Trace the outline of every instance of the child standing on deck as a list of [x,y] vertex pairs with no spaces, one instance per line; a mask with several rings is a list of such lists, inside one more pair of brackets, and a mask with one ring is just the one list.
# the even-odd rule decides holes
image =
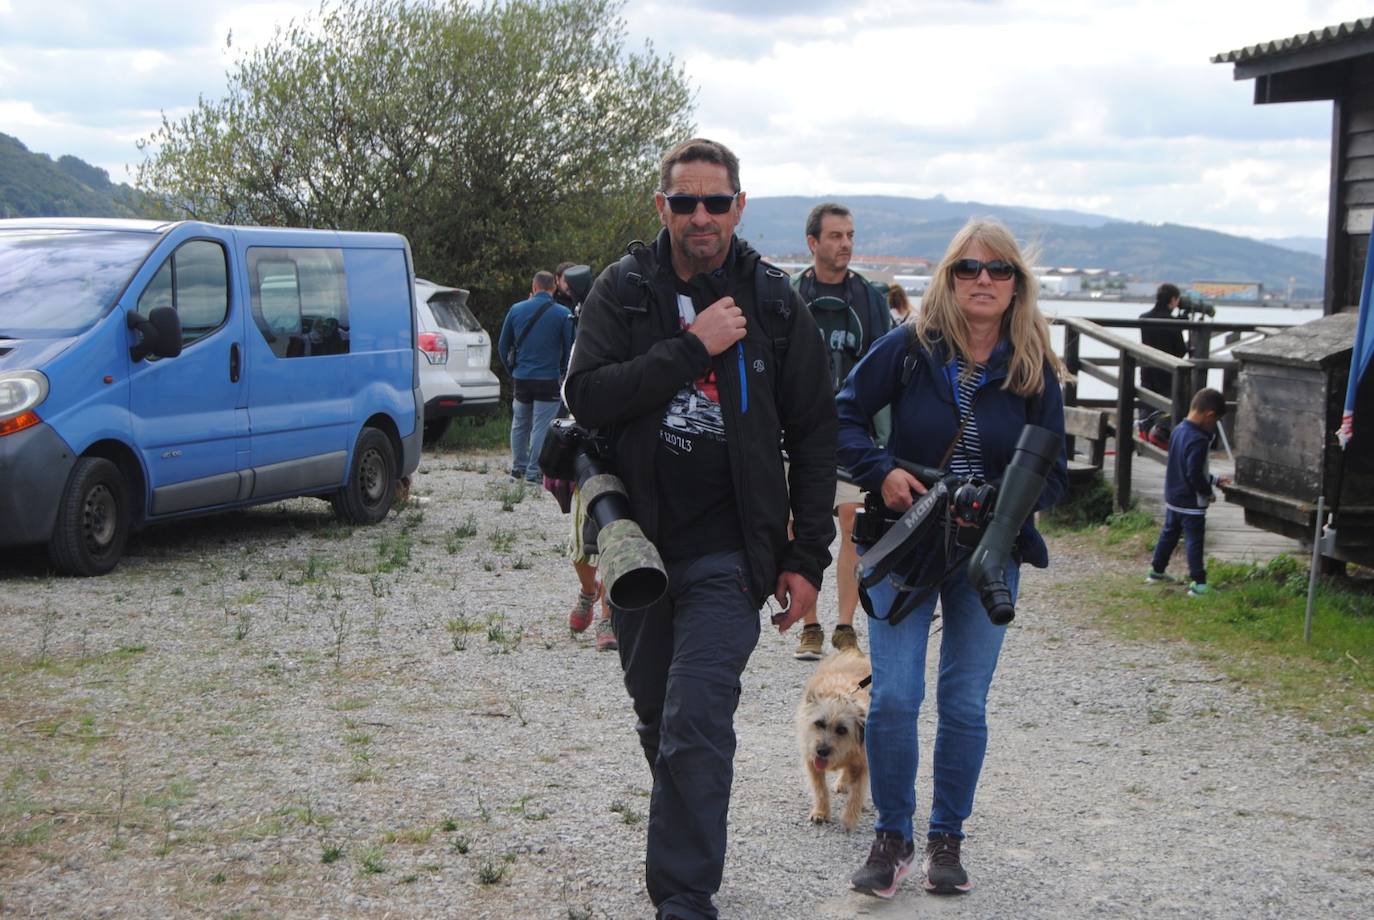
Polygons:
[[1215,389],[1203,388],[1193,397],[1188,415],[1174,430],[1170,436],[1164,489],[1166,509],[1164,524],[1159,535],[1147,583],[1172,581],[1165,571],[1182,532],[1185,542],[1190,581],[1187,594],[1194,597],[1210,593],[1206,578],[1204,558],[1205,516],[1213,497],[1212,486],[1229,484],[1229,477],[1212,476],[1207,470],[1210,444],[1226,408],[1222,394]]

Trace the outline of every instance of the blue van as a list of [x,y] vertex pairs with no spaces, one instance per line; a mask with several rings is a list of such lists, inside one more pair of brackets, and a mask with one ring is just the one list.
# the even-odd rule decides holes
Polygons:
[[406,238],[395,234],[217,226],[208,223],[77,219],[0,220],[0,547],[44,543],[55,569],[77,575],[101,575],[116,566],[130,532],[146,524],[303,495],[327,497],[342,521],[368,524],[382,520],[393,505],[398,481],[414,471],[419,462],[423,409],[416,368],[412,262]]

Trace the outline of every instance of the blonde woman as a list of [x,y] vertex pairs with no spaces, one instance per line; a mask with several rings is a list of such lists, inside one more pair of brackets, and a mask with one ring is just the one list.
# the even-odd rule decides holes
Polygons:
[[[1037,283],[1011,234],[1000,222],[972,220],[956,235],[932,277],[917,318],[879,340],[855,368],[837,399],[840,420],[839,459],[865,490],[878,491],[891,511],[905,512],[926,487],[894,463],[894,457],[994,482],[1002,476],[1024,424],[1033,423],[1063,435],[1063,403],[1059,383],[1060,363],[1051,348],[1048,325],[1037,305]],[[927,644],[937,600],[942,618],[933,797],[925,846],[923,888],[933,893],[958,894],[972,887],[961,860],[962,825],[971,813],[987,742],[986,699],[1006,629],[991,622],[967,576],[967,561],[934,536],[911,571],[893,574],[929,586],[929,595],[895,625],[885,619],[897,595],[897,585],[885,580],[869,590],[870,640],[873,679],[866,737],[877,832],[868,860],[852,879],[854,889],[889,898],[914,861],[913,820],[918,753],[917,719],[923,698]],[[1046,567],[1047,550],[1030,517],[1018,537],[1015,561]],[[867,436],[866,420],[888,403],[892,408],[892,434],[884,449]],[[1062,451],[1038,505],[1051,505],[1064,493],[1067,481]],[[1019,582],[1019,564],[1005,572],[1013,596]]]

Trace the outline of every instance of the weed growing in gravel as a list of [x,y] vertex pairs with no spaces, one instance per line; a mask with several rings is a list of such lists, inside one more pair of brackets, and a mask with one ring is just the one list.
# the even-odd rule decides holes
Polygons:
[[329,865],[340,860],[344,854],[343,847],[333,844],[321,842],[321,860],[322,864]]
[[508,553],[513,546],[517,535],[515,531],[502,528],[495,528],[488,535],[488,543],[492,551],[503,554]]
[[430,842],[435,828],[429,827],[409,828],[393,831],[384,832],[382,836],[382,842],[386,844],[394,844],[398,843],[423,845]]
[[488,492],[501,503],[502,510],[506,512],[513,512],[516,505],[523,501],[529,493],[523,483],[504,483],[491,483],[488,487]]
[[234,630],[234,637],[236,641],[241,641],[246,638],[252,628],[253,622],[253,614],[247,610],[239,613],[236,619]]
[[478,530],[477,520],[475,514],[469,513],[461,524],[445,534],[445,546],[450,555],[455,554],[461,550],[465,540],[469,539],[477,534]]
[[460,460],[454,464],[453,469],[462,472],[469,472],[485,474],[491,469],[490,464],[486,461],[474,461],[466,460]]
[[467,647],[469,634],[482,629],[482,625],[475,621],[460,616],[447,621],[445,628],[451,635],[452,646],[454,651],[464,651]]
[[380,847],[373,846],[362,849],[358,855],[359,870],[364,874],[380,874],[387,871],[387,867],[384,861],[384,855]]
[[490,613],[487,617],[487,638],[489,643],[496,646],[496,651],[499,655],[513,652],[518,648],[523,638],[522,630],[508,628],[506,617],[502,614],[496,613]]
[[528,803],[535,797],[531,795],[527,794],[521,796],[511,808],[512,812],[518,814],[527,821],[540,821],[547,820],[549,816],[547,812],[543,809],[531,810]]
[[522,555],[516,555],[511,562],[511,568],[517,571],[530,569],[533,565]]
[[622,822],[627,825],[633,825],[638,823],[642,820],[642,816],[629,805],[618,800],[611,803],[609,810],[613,813],[619,814]]
[[377,566],[377,572],[391,572],[408,567],[410,563],[413,545],[412,539],[408,533],[403,532],[392,536],[383,536],[378,543],[378,555],[380,560]]
[[38,664],[43,667],[49,663],[49,645],[57,624],[58,618],[57,611],[51,607],[45,607],[40,617],[39,624],[39,641]]
[[487,886],[498,884],[507,877],[508,866],[495,864],[490,861],[484,861],[478,871],[477,878],[480,885]]
[[327,612],[327,617],[332,637],[332,649],[335,671],[341,667],[341,660],[343,651],[349,632],[348,615],[346,609],[341,607],[336,608],[332,607]]

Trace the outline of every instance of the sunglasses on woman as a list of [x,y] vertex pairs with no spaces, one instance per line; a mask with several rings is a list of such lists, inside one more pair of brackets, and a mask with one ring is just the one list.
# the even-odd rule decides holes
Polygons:
[[1006,281],[1012,279],[1016,273],[1016,268],[1010,263],[1003,260],[994,260],[986,262],[970,258],[964,258],[954,262],[952,266],[952,272],[955,278],[962,280],[976,280],[985,268],[993,281]]
[[704,204],[708,214],[719,215],[726,214],[738,196],[738,193],[732,195],[718,194],[701,196],[686,194],[674,194],[664,196],[672,212],[679,215],[689,215],[694,213],[699,203]]

